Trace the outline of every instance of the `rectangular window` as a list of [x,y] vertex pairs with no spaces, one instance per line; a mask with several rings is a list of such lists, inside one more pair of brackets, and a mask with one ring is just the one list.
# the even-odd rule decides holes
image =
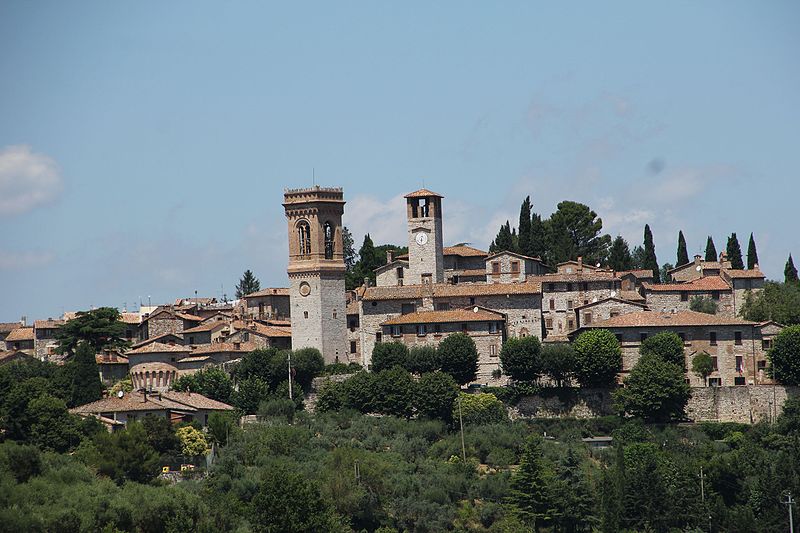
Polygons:
[[555,300],[551,298],[549,302],[549,309],[551,310],[555,310]]
[[621,344],[623,340],[623,335],[620,333],[616,333],[615,336],[618,342],[619,343]]
[[511,272],[517,275],[520,271],[520,265],[519,261],[512,261],[511,264]]
[[771,340],[769,339],[763,339],[762,342],[762,349],[765,350],[769,350],[771,347]]
[[450,309],[450,304],[447,302],[440,302],[435,304],[435,309],[441,311],[445,311]]
[[350,353],[356,353],[357,349],[357,346],[356,341],[351,341],[350,344]]
[[592,313],[584,313],[584,325],[590,325],[592,322]]
[[416,310],[416,304],[412,303],[405,303],[401,305],[401,314],[404,315],[410,314],[415,312]]
[[304,318],[307,319],[308,319],[308,311],[304,311]]
[[441,332],[441,324],[438,324],[438,323],[434,325],[434,333],[436,334],[440,334]]
[[402,332],[402,330],[401,326],[393,325],[394,326],[390,326],[390,333],[393,337],[397,337],[401,336]]
[[717,344],[717,336],[716,332],[711,332],[709,333],[709,337],[710,345],[712,346],[716,346]]
[[381,343],[382,341],[382,334],[381,332],[377,332],[376,335],[376,343]]
[[573,290],[572,285],[572,283],[567,283],[566,288],[567,292],[571,292]]
[[489,322],[489,332],[493,334],[499,333],[498,332],[498,323],[496,322]]
[[613,318],[619,316],[620,312],[616,310],[612,310],[611,312],[610,310],[610,318]]
[[644,342],[647,338],[648,334],[644,332],[643,332],[641,333],[640,334],[640,342]]
[[547,290],[551,292],[554,290],[554,284],[550,283],[548,284],[547,285]]
[[499,275],[501,272],[501,265],[499,261],[495,261],[491,263],[492,269],[492,274],[495,275]]
[[681,301],[688,301],[688,292],[684,291],[682,291],[681,294]]
[[686,336],[684,332],[679,332],[678,335],[681,340],[681,341],[685,343],[686,339]]
[[742,334],[740,331],[736,331],[734,334],[735,338],[735,345],[742,345]]
[[708,381],[708,385],[711,387],[719,387],[722,385],[722,381],[720,377],[716,377],[714,378],[709,378]]
[[588,282],[582,282],[581,287],[583,291],[588,291]]
[[567,308],[568,310],[572,310],[573,308],[573,300],[568,300],[567,303]]
[[746,385],[746,380],[744,376],[736,376],[734,379],[734,385],[741,386]]
[[552,329],[553,325],[553,321],[551,318],[547,318],[545,321],[546,330],[547,329]]
[[427,328],[425,324],[418,324],[416,328],[418,337],[419,336],[425,336],[427,333]]
[[573,330],[574,328],[574,320],[571,318],[569,318],[568,321],[568,328],[569,330]]
[[719,291],[712,291],[712,299],[714,300],[718,300],[720,299],[720,295]]
[[767,361],[765,360],[761,360],[757,361],[757,369],[760,370],[765,370],[766,368]]
[[244,332],[243,335],[243,341],[248,342],[250,340],[249,336],[249,332]]
[[736,371],[740,373],[744,372],[743,363],[743,357],[741,356],[737,356],[735,357]]
[[490,356],[495,357],[497,356],[497,346],[495,345],[491,345],[490,348]]
[[194,338],[195,337],[191,336],[189,338],[189,344],[192,345],[194,344]]
[[470,305],[475,305],[475,299],[474,297],[470,297]]
[[467,323],[463,323],[461,327],[463,333],[467,333],[469,330],[468,325]]
[[398,267],[396,270],[397,275],[396,273],[398,279],[401,280],[404,278],[404,270],[402,267]]
[[712,367],[713,371],[718,371],[718,359],[716,356],[712,356],[711,358],[712,362]]

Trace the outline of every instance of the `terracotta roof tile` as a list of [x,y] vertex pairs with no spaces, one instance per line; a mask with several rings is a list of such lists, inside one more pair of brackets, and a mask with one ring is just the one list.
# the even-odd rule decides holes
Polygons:
[[173,400],[164,396],[167,394],[162,392],[160,400],[158,393],[148,393],[145,398],[145,394],[138,392],[129,392],[124,394],[122,398],[115,396],[101,399],[69,410],[74,414],[88,414],[108,412],[123,412],[157,410],[163,410],[196,411],[196,408]]
[[289,296],[289,288],[267,288],[245,295],[244,298],[250,298],[268,296],[274,295],[279,296]]
[[485,276],[487,272],[485,268],[481,268],[479,269],[460,269],[454,270],[451,272],[455,275],[464,276]]
[[543,262],[541,258],[537,257],[528,256],[510,251],[504,250],[506,251],[501,251],[493,253],[487,256],[486,259],[488,261],[498,256],[503,255],[511,255],[520,258],[539,262]]
[[212,410],[233,410],[234,408],[230,405],[209,398],[197,393],[172,391],[162,393],[162,397],[166,398],[173,401],[199,409]]
[[435,197],[444,198],[441,194],[436,193],[424,188],[423,188],[408,194],[404,198],[418,198]]
[[628,301],[635,302],[644,302],[646,301],[645,297],[640,294],[640,293],[636,291],[621,290],[619,293],[621,298]]
[[19,327],[9,333],[5,340],[8,341],[25,341],[34,339],[34,327]]
[[707,291],[720,291],[731,290],[730,285],[718,276],[706,276],[689,282],[681,283],[657,284],[653,284],[645,282],[643,286],[646,291],[658,292]]
[[0,333],[9,333],[14,330],[20,327],[20,323],[18,322],[14,322],[10,323],[0,323]]
[[257,333],[265,337],[279,338],[280,337],[291,337],[291,328],[266,325],[256,322],[247,323],[242,321],[235,321],[232,326],[238,330],[244,330]]
[[591,307],[605,303],[610,302],[616,302],[629,305],[633,305],[642,308],[647,308],[646,304],[625,299],[616,297],[607,297],[609,298],[600,299],[594,302],[592,302],[575,307],[575,309],[582,309]]
[[756,327],[757,323],[737,318],[726,317],[691,311],[682,311],[674,313],[669,313],[650,311],[643,311],[624,314],[609,319],[584,326],[580,329],[594,328],[655,327],[684,326],[751,325]]
[[465,257],[483,257],[487,256],[487,252],[480,250],[476,248],[465,245],[455,245],[457,246],[443,247],[443,256],[451,255]]
[[7,351],[0,351],[0,365],[13,361],[17,359],[23,359],[28,358],[32,360],[33,356],[25,352],[16,350],[9,350]]
[[632,275],[637,278],[653,278],[653,271],[648,269],[633,269],[635,270],[620,271],[616,272],[617,276],[621,278],[626,275]]
[[50,319],[46,320],[36,320],[34,323],[34,329],[54,329],[59,327],[64,324],[65,324],[65,320],[53,320]]
[[176,313],[176,317],[177,316],[182,319],[188,321],[192,321],[201,322],[204,320],[203,317],[186,313]]
[[183,342],[182,334],[169,333],[165,333],[158,336],[143,340],[133,344],[132,347],[134,349],[156,342],[158,342],[169,337],[174,337],[179,341]]
[[[718,270],[722,269],[722,264],[718,261],[707,261],[701,260],[699,265],[703,269]],[[674,267],[666,272],[671,273],[687,269],[687,268],[696,266],[692,260],[691,262],[681,265]]]
[[541,284],[535,281],[527,281],[519,283],[497,283],[493,284],[481,283],[447,284],[430,284],[384,287],[368,287],[363,296],[364,301],[382,300],[417,299],[424,297],[463,297],[497,295],[541,294]]
[[[252,342],[243,342],[239,343],[227,342],[223,342],[219,343],[215,343],[195,346],[190,353],[194,354],[221,353],[226,353],[230,352],[235,353],[247,353],[255,350],[258,348],[256,344]],[[240,347],[236,347],[237,343]]]
[[125,313],[121,313],[121,321],[127,324],[139,324],[141,321],[141,317],[139,313],[123,312]]
[[476,313],[473,308],[435,311],[424,311],[411,313],[394,317],[382,323],[381,325],[426,324],[433,323],[481,322],[494,321],[501,321],[505,319],[502,314],[482,308],[477,307],[478,311]]
[[577,283],[581,282],[604,281],[618,281],[619,279],[614,272],[608,271],[590,271],[586,272],[577,272],[569,274],[565,273],[558,273],[546,274],[542,276],[532,276],[528,279],[534,279],[542,283],[559,282],[572,282]]
[[128,356],[133,355],[153,353],[170,353],[187,352],[191,351],[189,348],[181,345],[171,345],[158,342],[153,342],[129,351],[125,354]]
[[222,329],[228,325],[225,321],[219,320],[214,321],[209,321],[189,329],[183,331],[184,334],[189,333],[198,333],[214,331],[220,329]]
[[723,275],[727,276],[731,278],[742,279],[764,279],[765,275],[761,271],[757,269],[749,270],[728,269],[722,271]]
[[346,314],[348,315],[359,314],[359,310],[358,301],[352,301],[346,305]]

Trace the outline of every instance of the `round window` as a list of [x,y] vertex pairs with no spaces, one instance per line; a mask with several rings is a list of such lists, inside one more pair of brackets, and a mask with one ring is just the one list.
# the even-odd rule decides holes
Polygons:
[[306,282],[301,282],[299,289],[300,295],[305,297],[309,295],[311,291],[311,289],[310,285]]

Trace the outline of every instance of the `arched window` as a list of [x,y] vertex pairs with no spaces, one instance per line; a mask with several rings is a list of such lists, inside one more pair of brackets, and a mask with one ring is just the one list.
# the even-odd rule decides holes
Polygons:
[[311,252],[311,242],[310,227],[307,221],[302,221],[297,225],[298,233],[298,237],[299,251],[300,255],[309,255]]
[[332,224],[326,221],[323,227],[324,231],[324,241],[325,259],[333,259],[334,247],[334,232]]

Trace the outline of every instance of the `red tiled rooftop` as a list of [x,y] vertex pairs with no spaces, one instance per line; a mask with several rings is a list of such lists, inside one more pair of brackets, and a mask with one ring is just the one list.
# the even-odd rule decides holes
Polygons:
[[267,288],[245,295],[244,298],[249,298],[269,296],[275,295],[276,296],[289,296],[289,288]]
[[425,297],[464,297],[498,295],[541,294],[541,284],[535,280],[518,283],[497,283],[493,284],[481,283],[448,284],[444,283],[382,287],[370,287],[365,290],[363,300],[368,301],[410,299],[417,299]]
[[5,340],[14,342],[15,341],[26,341],[34,339],[34,327],[19,327],[12,331],[8,335]]
[[505,317],[502,314],[479,307],[474,308],[432,311],[425,311],[410,313],[403,315],[397,316],[385,321],[380,325],[426,324],[431,323],[448,323],[502,321]]
[[720,291],[731,290],[730,285],[718,276],[707,276],[688,282],[682,283],[652,284],[646,282],[642,284],[646,291],[658,292],[705,291]]
[[424,188],[423,188],[408,194],[404,198],[420,198],[435,197],[444,198],[441,194],[436,193]]
[[702,326],[743,325],[756,326],[756,323],[738,318],[725,317],[692,311],[682,311],[674,313],[669,313],[653,311],[643,311],[624,314],[602,321],[587,325],[582,328],[610,328],[643,327],[688,326]]

